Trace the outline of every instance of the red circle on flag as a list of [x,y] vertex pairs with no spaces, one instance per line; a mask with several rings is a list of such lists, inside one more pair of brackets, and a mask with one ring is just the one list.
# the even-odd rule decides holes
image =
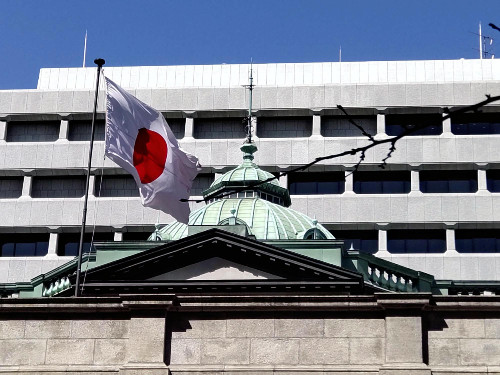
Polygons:
[[152,182],[158,178],[164,171],[168,150],[167,144],[164,138],[158,133],[142,127],[139,131],[135,142],[133,156],[133,164],[139,175],[141,182],[145,184]]

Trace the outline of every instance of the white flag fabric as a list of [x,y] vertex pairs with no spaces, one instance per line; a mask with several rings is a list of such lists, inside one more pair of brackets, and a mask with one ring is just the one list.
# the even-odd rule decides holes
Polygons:
[[131,174],[137,183],[144,206],[164,211],[179,221],[187,224],[190,211],[188,202],[180,202],[180,199],[189,199],[192,183],[200,168],[197,157],[184,152],[181,148],[162,114],[139,100],[112,81],[106,77],[106,122],[105,155]]

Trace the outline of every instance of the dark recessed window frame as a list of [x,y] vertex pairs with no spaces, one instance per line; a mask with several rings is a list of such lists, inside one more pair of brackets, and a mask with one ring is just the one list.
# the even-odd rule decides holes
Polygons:
[[[36,142],[54,142],[59,139],[60,125],[60,120],[54,121],[11,121],[7,122],[6,132],[6,136],[5,138],[6,142],[10,142],[14,143],[19,142],[27,142],[31,143]],[[39,130],[44,129],[48,131],[44,133]]]
[[342,194],[345,190],[345,174],[342,170],[338,172],[300,172],[288,174],[288,186],[291,195],[311,195],[334,194]]
[[443,133],[442,114],[413,114],[409,115],[405,114],[393,114],[385,116],[385,124],[386,134],[392,136],[398,136],[404,133],[408,129],[412,129],[416,127],[423,127],[407,136],[426,136],[439,135]]
[[[87,142],[90,141],[91,137],[92,120],[70,120],[68,123],[68,131],[67,135],[68,141],[83,141]],[[94,137],[94,141],[105,141],[105,120],[96,120],[95,127]]]
[[[139,189],[135,180],[131,175],[99,175],[95,177],[94,184],[94,195],[97,197],[139,197],[140,195]],[[118,183],[121,184],[123,188],[118,191],[114,185]]]
[[495,193],[496,193],[500,192],[500,170],[487,170],[486,173],[487,183],[487,187],[488,191]]
[[48,248],[50,233],[25,233],[21,234],[15,233],[17,234],[0,234],[0,257],[28,257],[45,256],[48,252]]
[[416,230],[389,230],[387,233],[387,248],[389,253],[396,254],[419,253],[444,253],[446,250],[446,234],[445,230],[439,230],[433,229],[429,230],[425,229],[418,229]]
[[351,247],[355,250],[365,253],[372,254],[376,253],[378,250],[378,230],[331,230],[331,232],[335,238],[344,241],[344,249],[347,250],[351,249]]
[[455,231],[455,244],[457,252],[462,253],[495,253],[500,252],[500,229],[480,229],[468,230],[459,229]]
[[467,113],[451,117],[451,132],[456,135],[485,135],[500,134],[500,113]]
[[476,170],[425,170],[419,172],[420,190],[423,193],[475,193],[478,189],[478,178]]
[[[69,232],[67,233],[61,233],[58,235],[57,252],[58,256],[77,256],[80,237],[80,232]],[[107,241],[113,241],[114,237],[114,232],[95,232],[94,237],[94,242]],[[90,250],[90,245],[92,238],[92,233],[85,233],[84,236],[83,249],[82,253],[88,253]]]
[[356,194],[408,194],[411,189],[411,171],[356,171],[353,175],[353,189]]

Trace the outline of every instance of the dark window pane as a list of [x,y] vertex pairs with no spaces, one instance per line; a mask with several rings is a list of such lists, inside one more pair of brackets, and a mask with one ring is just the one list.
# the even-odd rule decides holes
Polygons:
[[487,181],[487,189],[491,192],[500,192],[500,170],[488,170],[486,171]]
[[148,239],[150,235],[154,232],[154,228],[150,228],[152,229],[150,231],[142,232],[124,232],[123,235],[123,240],[126,241],[144,241]]
[[442,253],[446,251],[446,235],[444,230],[389,230],[387,236],[387,245],[389,253]]
[[101,175],[95,177],[95,196],[100,197],[136,197],[140,196],[138,187],[134,179],[131,175]]
[[4,234],[0,235],[0,250],[1,248],[0,256],[30,257],[33,256],[43,256],[47,254],[48,250],[49,233],[43,233],[39,234],[33,233],[24,233],[22,234]]
[[199,139],[244,139],[246,136],[246,122],[243,121],[243,118],[196,118],[194,121],[193,137]]
[[0,198],[4,199],[7,198],[18,198],[22,195],[23,177],[0,177]]
[[347,250],[352,249],[360,251],[366,253],[375,253],[378,249],[378,231],[374,230],[331,230],[332,233],[336,239],[344,240],[344,248]]
[[472,170],[462,171],[421,171],[419,175],[420,177],[420,190],[424,193],[473,193],[477,191],[477,171]]
[[258,120],[257,133],[258,137],[267,138],[281,138],[304,137],[308,137],[312,135],[312,116],[306,117],[259,117]]
[[485,229],[479,229],[475,230],[455,230],[455,238],[456,250],[461,253],[485,253],[500,252],[500,229],[489,230]]
[[[68,141],[90,141],[91,137],[92,121],[90,120],[76,120],[74,121],[69,121],[68,126]],[[96,120],[95,126],[94,141],[104,141],[105,137],[105,120]]]
[[79,198],[84,196],[85,192],[85,176],[33,176],[31,197],[35,198]]
[[464,114],[452,117],[451,122],[451,130],[453,134],[460,135],[496,134],[500,134],[500,114],[494,113],[470,113],[468,114]]
[[6,140],[8,142],[55,142],[59,137],[60,121],[32,121],[30,122],[8,122]]
[[185,133],[185,121],[187,121],[183,118],[166,118],[168,124],[174,135],[176,139],[181,139],[184,137]]
[[303,195],[326,194],[341,194],[345,191],[344,172],[305,172],[289,173],[288,178],[289,189],[291,195]]
[[[78,249],[80,238],[80,233],[63,233],[59,234],[58,239],[57,251],[58,255],[63,256],[78,256]],[[111,232],[96,232],[94,235],[94,242],[105,241],[112,241],[115,235]],[[90,243],[92,239],[92,233],[85,233],[84,237],[83,248],[83,253],[88,253],[90,249]]]
[[410,134],[411,136],[424,135],[438,135],[442,134],[442,116],[439,114],[426,114],[404,115],[397,114],[395,115],[386,115],[385,122],[386,120],[386,133],[391,136],[397,136],[403,134],[408,129],[412,129],[416,127],[420,128],[420,129]]
[[410,171],[383,171],[371,172],[359,171],[354,173],[353,179],[354,183],[353,189],[355,193],[360,194],[405,194],[410,192]]
[[361,137],[362,135],[361,131],[352,124],[349,120],[353,121],[360,126],[367,132],[373,135],[377,133],[376,116],[321,116],[321,135],[325,137]]

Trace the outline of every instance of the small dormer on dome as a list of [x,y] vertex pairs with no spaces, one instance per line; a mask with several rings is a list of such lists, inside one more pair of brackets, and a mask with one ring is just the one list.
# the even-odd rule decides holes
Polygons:
[[[254,157],[253,155],[257,150],[256,144],[247,142],[241,146],[240,150],[243,152],[243,162],[237,167],[227,172],[215,180],[208,189],[203,192],[204,198],[210,203],[218,199],[233,198],[250,198],[257,197],[288,208],[291,204],[290,196],[288,190],[280,185],[277,179],[270,173],[259,168],[253,161]],[[218,197],[227,193],[229,195]]]

